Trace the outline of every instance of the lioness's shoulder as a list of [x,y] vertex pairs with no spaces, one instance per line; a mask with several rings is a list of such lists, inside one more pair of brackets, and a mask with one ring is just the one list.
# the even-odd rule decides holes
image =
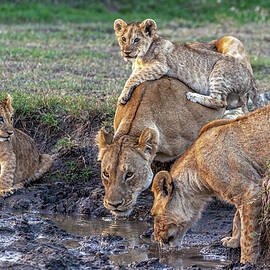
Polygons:
[[209,123],[202,127],[201,131],[200,129],[199,137],[206,132],[211,129],[215,127],[222,126],[230,123],[236,120],[234,119],[218,119],[220,120],[215,120]]
[[223,119],[215,120],[209,123],[202,127],[201,132],[200,130],[199,136],[200,136],[209,130],[213,128],[222,126],[233,125],[236,123],[236,124],[245,120],[254,121],[256,122],[259,117],[261,117],[262,114],[270,119],[270,105],[267,105],[267,106],[260,108],[259,108],[254,111],[249,113],[249,114],[233,119]]

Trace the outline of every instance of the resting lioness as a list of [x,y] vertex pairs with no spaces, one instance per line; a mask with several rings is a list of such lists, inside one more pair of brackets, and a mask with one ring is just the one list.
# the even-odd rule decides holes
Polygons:
[[0,179],[0,195],[11,192],[16,189],[21,187],[28,182],[33,181],[39,178],[49,170],[53,163],[51,156],[44,154],[39,154],[38,150],[35,143],[28,135],[13,127],[12,119],[13,111],[10,95],[5,99],[0,101],[0,166],[1,170]]
[[[234,37],[228,36],[206,43],[195,44],[191,43],[174,43],[160,37],[156,32],[156,22],[151,19],[147,19],[141,22],[134,22],[129,24],[118,18],[114,23],[115,34],[118,38],[123,58],[133,62],[132,73],[126,83],[119,99],[121,104],[126,104],[130,98],[135,87],[146,81],[158,79],[165,75],[171,76],[180,80],[193,89],[196,93],[188,92],[186,95],[189,100],[196,102],[208,107],[215,108],[225,107],[230,110],[241,106],[247,113],[246,103],[249,95],[250,95],[256,107],[260,106],[259,97],[257,93],[256,85],[250,64],[243,45],[239,40]],[[232,94],[236,95],[233,100],[226,98]],[[168,93],[164,91],[164,96]],[[216,51],[212,49],[215,47]]]
[[[136,88],[129,103],[125,106],[118,105],[114,120],[114,138],[111,134],[107,134],[102,128],[98,133],[97,140],[99,151],[98,157],[101,162],[101,175],[105,190],[104,205],[116,215],[129,215],[133,207],[140,192],[144,190],[151,184],[153,175],[151,168],[151,164],[153,159],[164,162],[173,160],[181,155],[192,143],[197,137],[202,126],[210,121],[218,118],[222,118],[224,109],[214,110],[186,100],[185,94],[192,89],[190,89],[176,79],[165,77],[155,81],[150,81],[143,84]],[[168,91],[164,96],[164,89]]]
[[261,207],[261,195],[260,195],[262,179],[266,170],[270,155],[270,104],[245,116],[232,120],[216,120],[203,127],[199,137],[194,143],[174,165],[169,172],[161,171],[154,177],[152,188],[155,198],[152,210],[155,222],[154,228],[155,239],[162,243],[174,246],[180,244],[184,234],[200,216],[202,210],[206,202],[214,195],[236,206],[237,210],[234,218],[232,237],[226,237],[222,239],[224,246],[235,247],[241,246],[241,263],[254,263],[258,254],[258,247],[257,243],[259,215]]

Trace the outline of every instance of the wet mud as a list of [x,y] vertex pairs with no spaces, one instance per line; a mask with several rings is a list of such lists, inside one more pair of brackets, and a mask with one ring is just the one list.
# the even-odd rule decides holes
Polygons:
[[138,205],[128,220],[114,220],[111,215],[103,206],[104,190],[100,182],[96,180],[95,185],[93,181],[79,183],[65,182],[39,182],[17,191],[11,196],[4,198],[0,198],[0,232],[1,238],[0,269],[240,269],[239,261],[240,249],[227,249],[221,245],[220,239],[230,234],[232,227],[232,220],[235,211],[233,207],[225,204],[217,200],[213,200],[204,211],[201,218],[186,234],[181,249],[163,249],[153,240],[153,221],[150,213],[153,197],[150,190],[145,191],[139,199]]

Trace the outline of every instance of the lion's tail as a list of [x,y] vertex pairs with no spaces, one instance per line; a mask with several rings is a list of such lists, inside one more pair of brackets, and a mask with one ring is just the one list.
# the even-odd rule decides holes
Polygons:
[[39,158],[40,160],[39,166],[30,180],[30,182],[34,181],[40,178],[52,167],[53,163],[53,159],[51,155],[45,154],[40,154]]

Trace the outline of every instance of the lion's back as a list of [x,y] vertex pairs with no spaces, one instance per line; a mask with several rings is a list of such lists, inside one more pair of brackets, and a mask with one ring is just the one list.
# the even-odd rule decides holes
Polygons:
[[208,175],[213,175],[220,176],[223,182],[228,184],[233,180],[232,186],[236,185],[236,180],[245,183],[245,181],[257,181],[261,178],[265,171],[270,150],[269,139],[270,141],[270,128],[269,124],[270,118],[270,104],[244,116],[230,120],[217,120],[210,123],[203,127],[200,135],[194,144],[195,153],[196,159],[202,173],[207,172]]

